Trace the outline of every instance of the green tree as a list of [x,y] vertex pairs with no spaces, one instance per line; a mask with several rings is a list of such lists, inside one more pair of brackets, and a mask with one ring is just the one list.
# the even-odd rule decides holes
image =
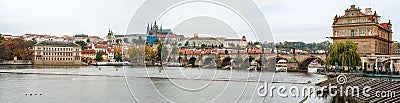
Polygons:
[[164,45],[164,43],[160,43],[160,44],[157,48],[157,52],[158,50],[157,55],[157,60],[156,58],[157,61],[166,60],[168,56],[167,46],[166,48]]
[[188,46],[189,44],[189,42],[187,40],[184,44],[184,46]]
[[96,56],[95,60],[98,61],[102,61],[103,59],[103,54],[101,52],[97,52],[96,55]]
[[361,65],[361,60],[360,56],[357,52],[357,45],[355,44],[351,41],[346,41],[342,42],[339,42],[335,43],[331,49],[329,51],[327,62],[328,65],[336,65],[336,63],[340,66],[346,66],[349,68],[359,66]]
[[123,38],[124,43],[129,43],[129,42],[128,38]]
[[90,43],[91,42],[89,38],[87,38],[86,43]]
[[122,53],[120,52],[116,52],[115,54],[114,52],[114,57],[117,63],[118,62],[122,62]]
[[143,47],[141,46],[137,46],[136,44],[132,44],[128,51],[129,56],[129,60],[132,62],[138,62],[142,60],[143,59],[139,57],[142,55],[145,55],[143,54],[144,52]]
[[178,54],[179,52],[179,47],[177,46],[173,46],[172,51],[171,49],[171,54]]
[[201,44],[201,48],[205,48],[207,46],[205,44]]
[[4,39],[5,38],[1,35],[3,34],[0,34],[0,41],[1,43]]
[[87,43],[84,41],[76,41],[75,43],[81,46],[82,51],[83,50],[87,48]]

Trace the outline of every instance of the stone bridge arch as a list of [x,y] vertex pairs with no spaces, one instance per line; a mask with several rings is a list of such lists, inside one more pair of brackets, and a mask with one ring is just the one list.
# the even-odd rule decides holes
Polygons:
[[293,54],[278,54],[277,59],[275,63],[281,59],[286,59],[284,60],[288,61],[288,69],[299,71],[308,71],[308,66],[312,61],[316,60],[321,64],[325,64],[326,62],[326,54]]
[[233,59],[229,56],[228,56],[224,58],[223,58],[221,62],[221,67],[224,67],[228,65],[231,65],[231,60]]
[[326,61],[325,63],[325,60],[320,57],[312,56],[311,56],[307,58],[304,58],[304,60],[299,61],[298,64],[299,67],[297,68],[301,71],[307,71],[308,69],[309,64],[313,61],[316,60],[317,60],[317,62],[323,65],[325,65]]
[[215,67],[217,63],[215,62],[217,62],[215,58],[208,56],[206,56],[202,58],[200,66],[203,67]]
[[284,60],[289,61],[290,58],[286,58],[279,56],[275,56],[277,57],[274,57],[266,59],[266,63],[265,67],[269,69],[274,69],[276,67],[276,63],[280,60]]
[[190,57],[188,61],[188,64],[191,64],[191,66],[195,66],[196,65],[196,61],[198,59],[195,57]]

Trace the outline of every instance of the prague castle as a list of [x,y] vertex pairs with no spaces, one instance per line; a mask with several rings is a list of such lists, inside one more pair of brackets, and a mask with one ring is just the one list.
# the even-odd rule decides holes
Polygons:
[[332,26],[333,31],[331,39],[332,39],[334,43],[341,41],[349,40],[353,42],[358,45],[358,51],[361,56],[372,55],[389,55],[394,53],[394,47],[392,39],[392,25],[390,20],[386,23],[380,23],[380,17],[376,11],[372,12],[371,8],[365,8],[365,10],[363,13],[358,7],[357,9],[355,5],[351,5],[351,7],[345,10],[345,14],[340,16],[336,15]]

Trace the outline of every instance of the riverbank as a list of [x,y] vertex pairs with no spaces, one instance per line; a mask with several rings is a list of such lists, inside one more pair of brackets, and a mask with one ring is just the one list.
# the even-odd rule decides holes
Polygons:
[[29,60],[0,60],[0,65],[33,65],[33,62]]

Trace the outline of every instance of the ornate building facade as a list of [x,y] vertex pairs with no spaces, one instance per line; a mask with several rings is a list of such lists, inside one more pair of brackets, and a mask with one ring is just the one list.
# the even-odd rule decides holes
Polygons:
[[348,40],[352,41],[358,45],[358,52],[361,56],[374,55],[389,55],[394,53],[395,49],[392,44],[393,43],[392,38],[392,25],[390,20],[386,23],[380,23],[380,17],[376,12],[372,12],[371,8],[366,8],[364,12],[361,11],[361,9],[355,7],[355,5],[351,5],[351,7],[345,10],[345,14],[340,16],[335,15],[334,20],[332,27],[333,30],[331,39],[333,39],[333,43]]

